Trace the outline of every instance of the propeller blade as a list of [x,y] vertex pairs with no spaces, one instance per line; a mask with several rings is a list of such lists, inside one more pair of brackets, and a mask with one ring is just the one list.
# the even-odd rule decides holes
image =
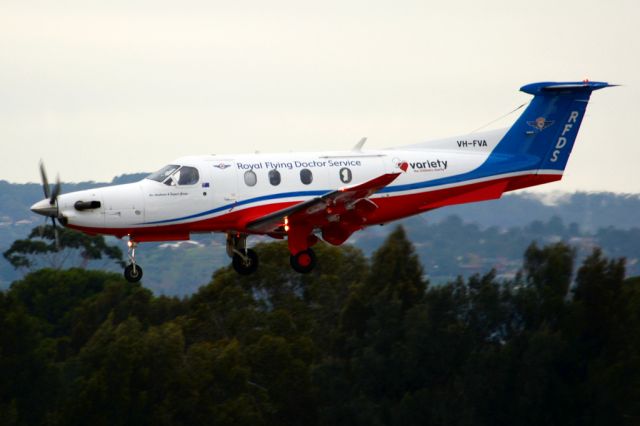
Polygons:
[[56,221],[55,217],[51,216],[51,217],[54,233],[56,247],[56,251],[60,251],[60,244],[59,239],[58,228],[56,225]]
[[40,169],[41,179],[43,187],[45,198],[50,198],[50,186],[47,177],[43,161],[41,159],[40,164]]
[[56,202],[57,198],[61,191],[61,184],[59,176],[57,174],[56,183],[51,194],[50,203],[50,205],[54,205]]
[[45,233],[48,219],[46,216],[44,219],[44,224],[39,226],[39,231],[38,229],[39,235],[39,236],[42,240],[44,233]]

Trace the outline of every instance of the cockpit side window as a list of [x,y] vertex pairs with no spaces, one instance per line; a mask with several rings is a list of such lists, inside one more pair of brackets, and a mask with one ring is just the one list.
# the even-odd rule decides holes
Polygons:
[[154,181],[162,182],[166,185],[170,186],[183,185],[192,185],[197,183],[199,179],[199,173],[197,169],[189,166],[168,165],[146,177]]
[[178,182],[177,185],[192,185],[197,183],[199,179],[199,174],[197,168],[186,166],[184,166],[176,173],[180,175],[172,177]]
[[168,165],[155,172],[147,176],[146,178],[152,180],[159,182],[163,182],[168,177],[176,171],[180,166],[178,165]]

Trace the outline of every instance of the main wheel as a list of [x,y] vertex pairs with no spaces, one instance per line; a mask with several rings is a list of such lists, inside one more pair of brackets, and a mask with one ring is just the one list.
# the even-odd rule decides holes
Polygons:
[[142,268],[138,265],[129,264],[125,267],[124,272],[124,276],[127,281],[131,283],[139,282],[143,276],[143,272]]
[[242,275],[249,275],[253,273],[257,270],[258,266],[258,257],[255,251],[251,249],[247,249],[245,252],[245,256],[242,256],[235,252],[232,259],[232,265],[236,272]]
[[311,272],[314,268],[316,264],[316,257],[314,251],[310,248],[300,252],[295,255],[290,256],[290,264],[294,270],[300,273],[307,273]]

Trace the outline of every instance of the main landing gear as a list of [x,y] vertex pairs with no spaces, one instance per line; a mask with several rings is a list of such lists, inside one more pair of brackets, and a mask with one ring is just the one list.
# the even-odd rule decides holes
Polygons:
[[[241,275],[249,275],[253,273],[257,270],[259,263],[258,254],[252,249],[247,248],[246,244],[247,234],[233,233],[227,233],[226,249],[227,253],[232,259],[232,266],[237,273]],[[308,245],[306,249],[300,250],[294,255],[290,255],[290,263],[292,268],[297,272],[306,274],[312,271],[316,264],[316,256],[313,250]],[[124,276],[127,281],[131,283],[135,283],[140,281],[143,275],[143,269],[136,263],[135,254],[138,243],[131,237],[129,237],[128,246],[128,253],[129,263],[124,270]],[[308,241],[312,244],[316,241]],[[293,250],[290,243],[290,250]]]
[[128,244],[128,250],[129,264],[125,267],[124,272],[124,276],[127,281],[131,283],[139,282],[143,275],[143,271],[141,267],[136,264],[135,257],[135,250],[138,244],[133,239],[129,239]]
[[[227,253],[232,259],[232,265],[235,271],[241,275],[249,275],[253,273],[257,270],[259,263],[258,256],[255,251],[246,247],[247,234],[229,233],[227,235],[226,247]],[[314,252],[310,247],[295,254],[290,256],[290,263],[292,268],[299,273],[308,273],[312,271],[316,264],[316,256]]]
[[303,273],[308,273],[312,271],[316,264],[316,257],[314,251],[310,248],[299,252],[295,255],[290,255],[290,262],[291,266],[296,272]]
[[249,275],[253,273],[257,270],[259,262],[258,257],[255,251],[246,247],[246,242],[247,234],[233,234],[229,233],[227,236],[227,242],[226,247],[227,253],[232,259],[232,265],[235,271],[241,275]]

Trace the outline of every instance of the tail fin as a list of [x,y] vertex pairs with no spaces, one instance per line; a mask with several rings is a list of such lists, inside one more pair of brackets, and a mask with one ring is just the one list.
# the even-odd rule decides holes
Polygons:
[[504,155],[512,158],[516,156],[533,169],[544,170],[563,171],[566,165],[574,143],[588,103],[591,93],[595,90],[613,86],[604,82],[588,82],[545,82],[529,84],[522,87],[521,91],[535,96],[527,108],[506,134],[493,151],[497,160]]

